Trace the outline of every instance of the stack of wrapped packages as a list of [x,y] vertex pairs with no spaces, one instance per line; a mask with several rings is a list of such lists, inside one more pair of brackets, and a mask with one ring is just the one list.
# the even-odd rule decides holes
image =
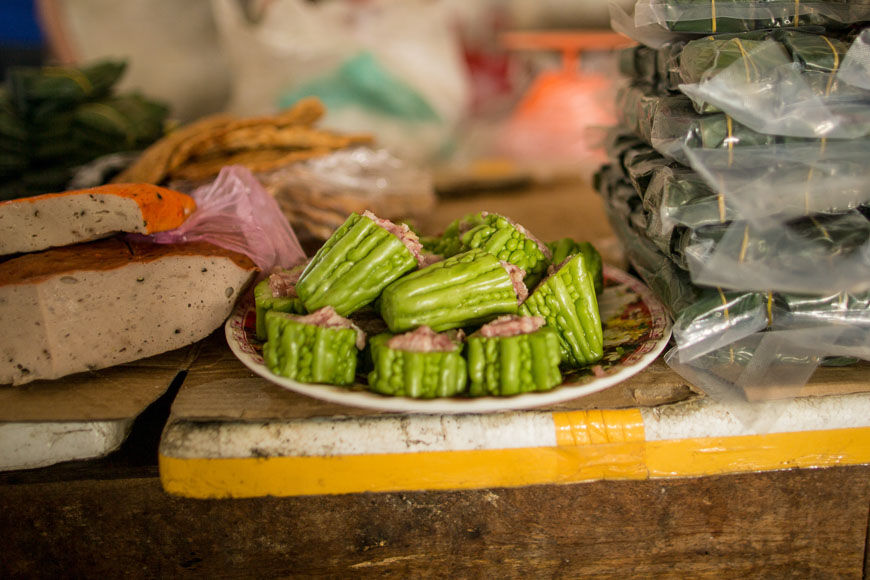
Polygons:
[[79,67],[13,67],[7,73],[6,81],[0,89],[0,201],[65,190],[80,167],[105,155],[140,151],[163,136],[169,111],[166,105],[135,92],[118,92],[117,86],[126,69],[126,62],[106,60]]
[[641,42],[620,54],[620,68],[627,81],[618,98],[620,125],[608,139],[608,163],[596,174],[596,187],[604,198],[611,223],[624,244],[629,262],[673,314],[675,346],[665,359],[676,371],[712,396],[741,402],[798,395],[817,367],[870,359],[870,45],[870,1],[638,0],[632,21],[615,16],[614,27]]

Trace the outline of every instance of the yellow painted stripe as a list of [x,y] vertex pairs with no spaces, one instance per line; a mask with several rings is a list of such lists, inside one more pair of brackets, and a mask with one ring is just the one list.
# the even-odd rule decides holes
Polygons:
[[[413,490],[466,489],[572,483],[604,479],[615,480],[685,477],[774,470],[799,467],[824,467],[870,463],[870,428],[860,428],[744,436],[657,441],[629,440],[638,432],[629,427],[625,440],[616,442],[567,444],[551,447],[511,449],[306,457],[204,459],[183,459],[161,456],[159,461],[162,485],[168,493],[197,498],[282,496]],[[595,436],[619,438],[613,429],[592,420],[600,428]],[[578,416],[561,418],[569,425],[578,423]],[[563,432],[560,441],[574,436]]]
[[283,496],[412,490],[471,489],[489,487],[516,486],[609,479],[646,479],[643,458],[643,441],[630,443],[510,449],[306,457],[203,459],[180,459],[161,456],[159,462],[162,485],[168,493],[196,498]]
[[829,467],[841,465],[854,465],[870,463],[870,427],[832,430],[781,433],[734,437],[704,438],[647,442],[646,457],[650,477],[684,477],[771,470],[802,467]]

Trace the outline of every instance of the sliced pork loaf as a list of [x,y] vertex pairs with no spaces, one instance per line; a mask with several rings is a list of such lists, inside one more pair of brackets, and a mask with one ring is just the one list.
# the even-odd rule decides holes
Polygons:
[[0,384],[22,384],[38,379],[53,379],[78,372],[103,368],[143,358],[188,345],[205,337],[221,325],[246,287],[254,278],[257,268],[248,257],[205,243],[163,245],[140,242],[131,243],[116,237],[104,240],[21,255],[0,263],[0,319],[4,323],[0,337]]
[[48,248],[75,244],[107,237],[120,232],[149,234],[174,229],[181,225],[195,209],[195,201],[187,194],[148,184],[115,184],[86,189],[49,194],[0,202],[0,255],[38,251]]

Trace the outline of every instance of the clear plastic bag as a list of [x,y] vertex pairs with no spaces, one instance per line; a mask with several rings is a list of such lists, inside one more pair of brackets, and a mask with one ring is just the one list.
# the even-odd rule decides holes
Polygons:
[[251,258],[260,269],[260,279],[269,274],[275,266],[287,268],[302,262],[306,257],[293,230],[274,199],[269,195],[248,169],[242,166],[229,166],[222,169],[214,183],[197,188],[190,194],[197,203],[197,210],[177,229],[146,236],[153,242],[165,244],[198,241],[208,242],[229,250],[244,254]]
[[[691,280],[689,273],[677,265],[678,251],[661,247],[661,243],[650,236],[646,222],[649,218],[637,192],[624,179],[619,168],[610,166],[599,177],[597,185],[605,201],[605,208],[612,226],[623,244],[630,263],[668,309],[674,320],[674,335],[682,361],[689,361],[732,344],[763,330],[799,330],[837,328],[834,354],[870,359],[870,293],[860,292],[795,293],[769,289],[751,290],[701,285]],[[713,245],[717,237],[702,229],[681,231],[687,239],[701,239]],[[773,257],[779,255],[775,248],[766,248]],[[719,234],[732,226],[722,225]],[[843,235],[850,235],[847,226]]]
[[842,28],[850,24],[870,20],[870,2],[864,0],[735,0],[638,0],[635,6],[635,25],[640,26],[659,25],[671,31],[704,34],[732,33],[777,28],[789,28],[803,26],[816,26],[828,29]]
[[383,218],[399,221],[421,219],[434,205],[436,200],[432,177],[429,172],[398,158],[386,150],[367,147],[358,147],[334,152],[326,156],[295,164],[270,172],[258,174],[258,178],[278,203],[303,244],[318,245],[327,239],[347,218],[350,213],[368,210]]
[[870,90],[870,29],[865,29],[858,36],[851,45],[847,54],[837,74],[838,80],[854,87],[866,90]]
[[681,38],[691,39],[694,35],[688,35],[672,32],[660,24],[652,23],[641,25],[637,24],[633,13],[629,13],[618,4],[614,2],[609,5],[611,29],[645,46],[655,49],[661,48],[669,43]]
[[650,103],[646,109],[652,113],[652,117],[648,122],[649,142],[659,152],[684,164],[688,164],[689,160],[686,150],[722,150],[729,153],[743,147],[761,147],[773,145],[781,141],[777,136],[758,132],[735,121],[726,114],[698,114],[694,109],[689,99],[681,95],[656,98],[652,96],[645,98]]
[[[618,96],[621,126],[652,146],[661,154],[686,165],[690,162],[685,149],[718,149],[730,152],[742,147],[753,147],[773,145],[785,141],[782,137],[760,133],[737,122],[726,114],[700,114],[696,112],[690,99],[683,95],[656,92],[652,87],[644,85],[631,85],[620,89]],[[818,139],[810,142],[818,144]]]
[[687,272],[681,271],[647,238],[639,234],[632,226],[632,215],[643,211],[638,194],[631,185],[621,179],[612,165],[601,170],[596,177],[596,187],[605,200],[605,208],[610,224],[623,245],[626,256],[629,262],[673,316],[698,298],[700,290],[691,284]]
[[816,351],[797,348],[786,350],[781,337],[767,333],[757,333],[690,360],[684,360],[678,347],[669,350],[665,356],[665,361],[674,371],[699,388],[711,399],[726,406],[731,414],[749,429],[760,432],[770,430],[786,405],[781,399],[801,394],[801,390],[818,367],[823,358]]
[[766,229],[805,215],[841,213],[870,204],[867,160],[870,155],[870,140],[791,140],[761,147],[736,147],[730,150],[684,149],[685,155],[692,168],[720,195],[735,212],[758,228]]
[[[806,138],[853,139],[867,136],[870,132],[870,91],[844,81],[838,73],[812,69],[803,69],[794,62],[781,43],[771,39],[754,45],[744,57],[721,69],[716,75],[705,78],[694,84],[682,84],[679,89],[695,102],[709,103],[732,117],[739,123],[762,134]],[[840,63],[836,47],[830,51],[837,64],[830,66],[839,72],[841,66],[848,66],[849,72],[856,69],[851,63],[858,51],[849,51]],[[746,66],[750,62],[765,62],[765,67],[757,71]]]
[[[857,358],[866,360],[870,354],[867,329],[835,325],[819,327],[766,331],[751,335],[698,357],[688,359],[677,346],[666,353],[665,360],[676,372],[700,388],[712,399],[727,405],[729,412],[747,426],[758,431],[771,430],[788,406],[787,398],[807,395],[805,387],[820,366],[841,366],[855,363]],[[813,420],[809,415],[808,424]]]
[[816,294],[844,291],[860,292],[870,289],[870,222],[860,211],[826,216],[813,216],[793,221],[781,226],[762,229],[745,222],[735,222],[723,227],[713,226],[687,232],[678,243],[677,253],[685,258],[695,284],[764,291],[771,289],[787,292]]
[[665,166],[655,170],[643,195],[644,207],[652,214],[657,215],[664,231],[669,232],[676,227],[682,227],[694,229],[710,225],[733,221],[739,215],[729,197],[711,188],[705,180],[693,170],[680,166]]

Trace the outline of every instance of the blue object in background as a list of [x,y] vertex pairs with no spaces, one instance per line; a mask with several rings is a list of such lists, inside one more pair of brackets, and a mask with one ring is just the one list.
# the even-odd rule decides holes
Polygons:
[[45,39],[40,27],[35,6],[33,0],[0,0],[0,81],[5,81],[7,68],[18,66],[39,66],[43,64],[46,56]]
[[38,21],[33,0],[0,0],[0,45],[5,46],[11,45],[21,47],[41,48],[44,40]]

